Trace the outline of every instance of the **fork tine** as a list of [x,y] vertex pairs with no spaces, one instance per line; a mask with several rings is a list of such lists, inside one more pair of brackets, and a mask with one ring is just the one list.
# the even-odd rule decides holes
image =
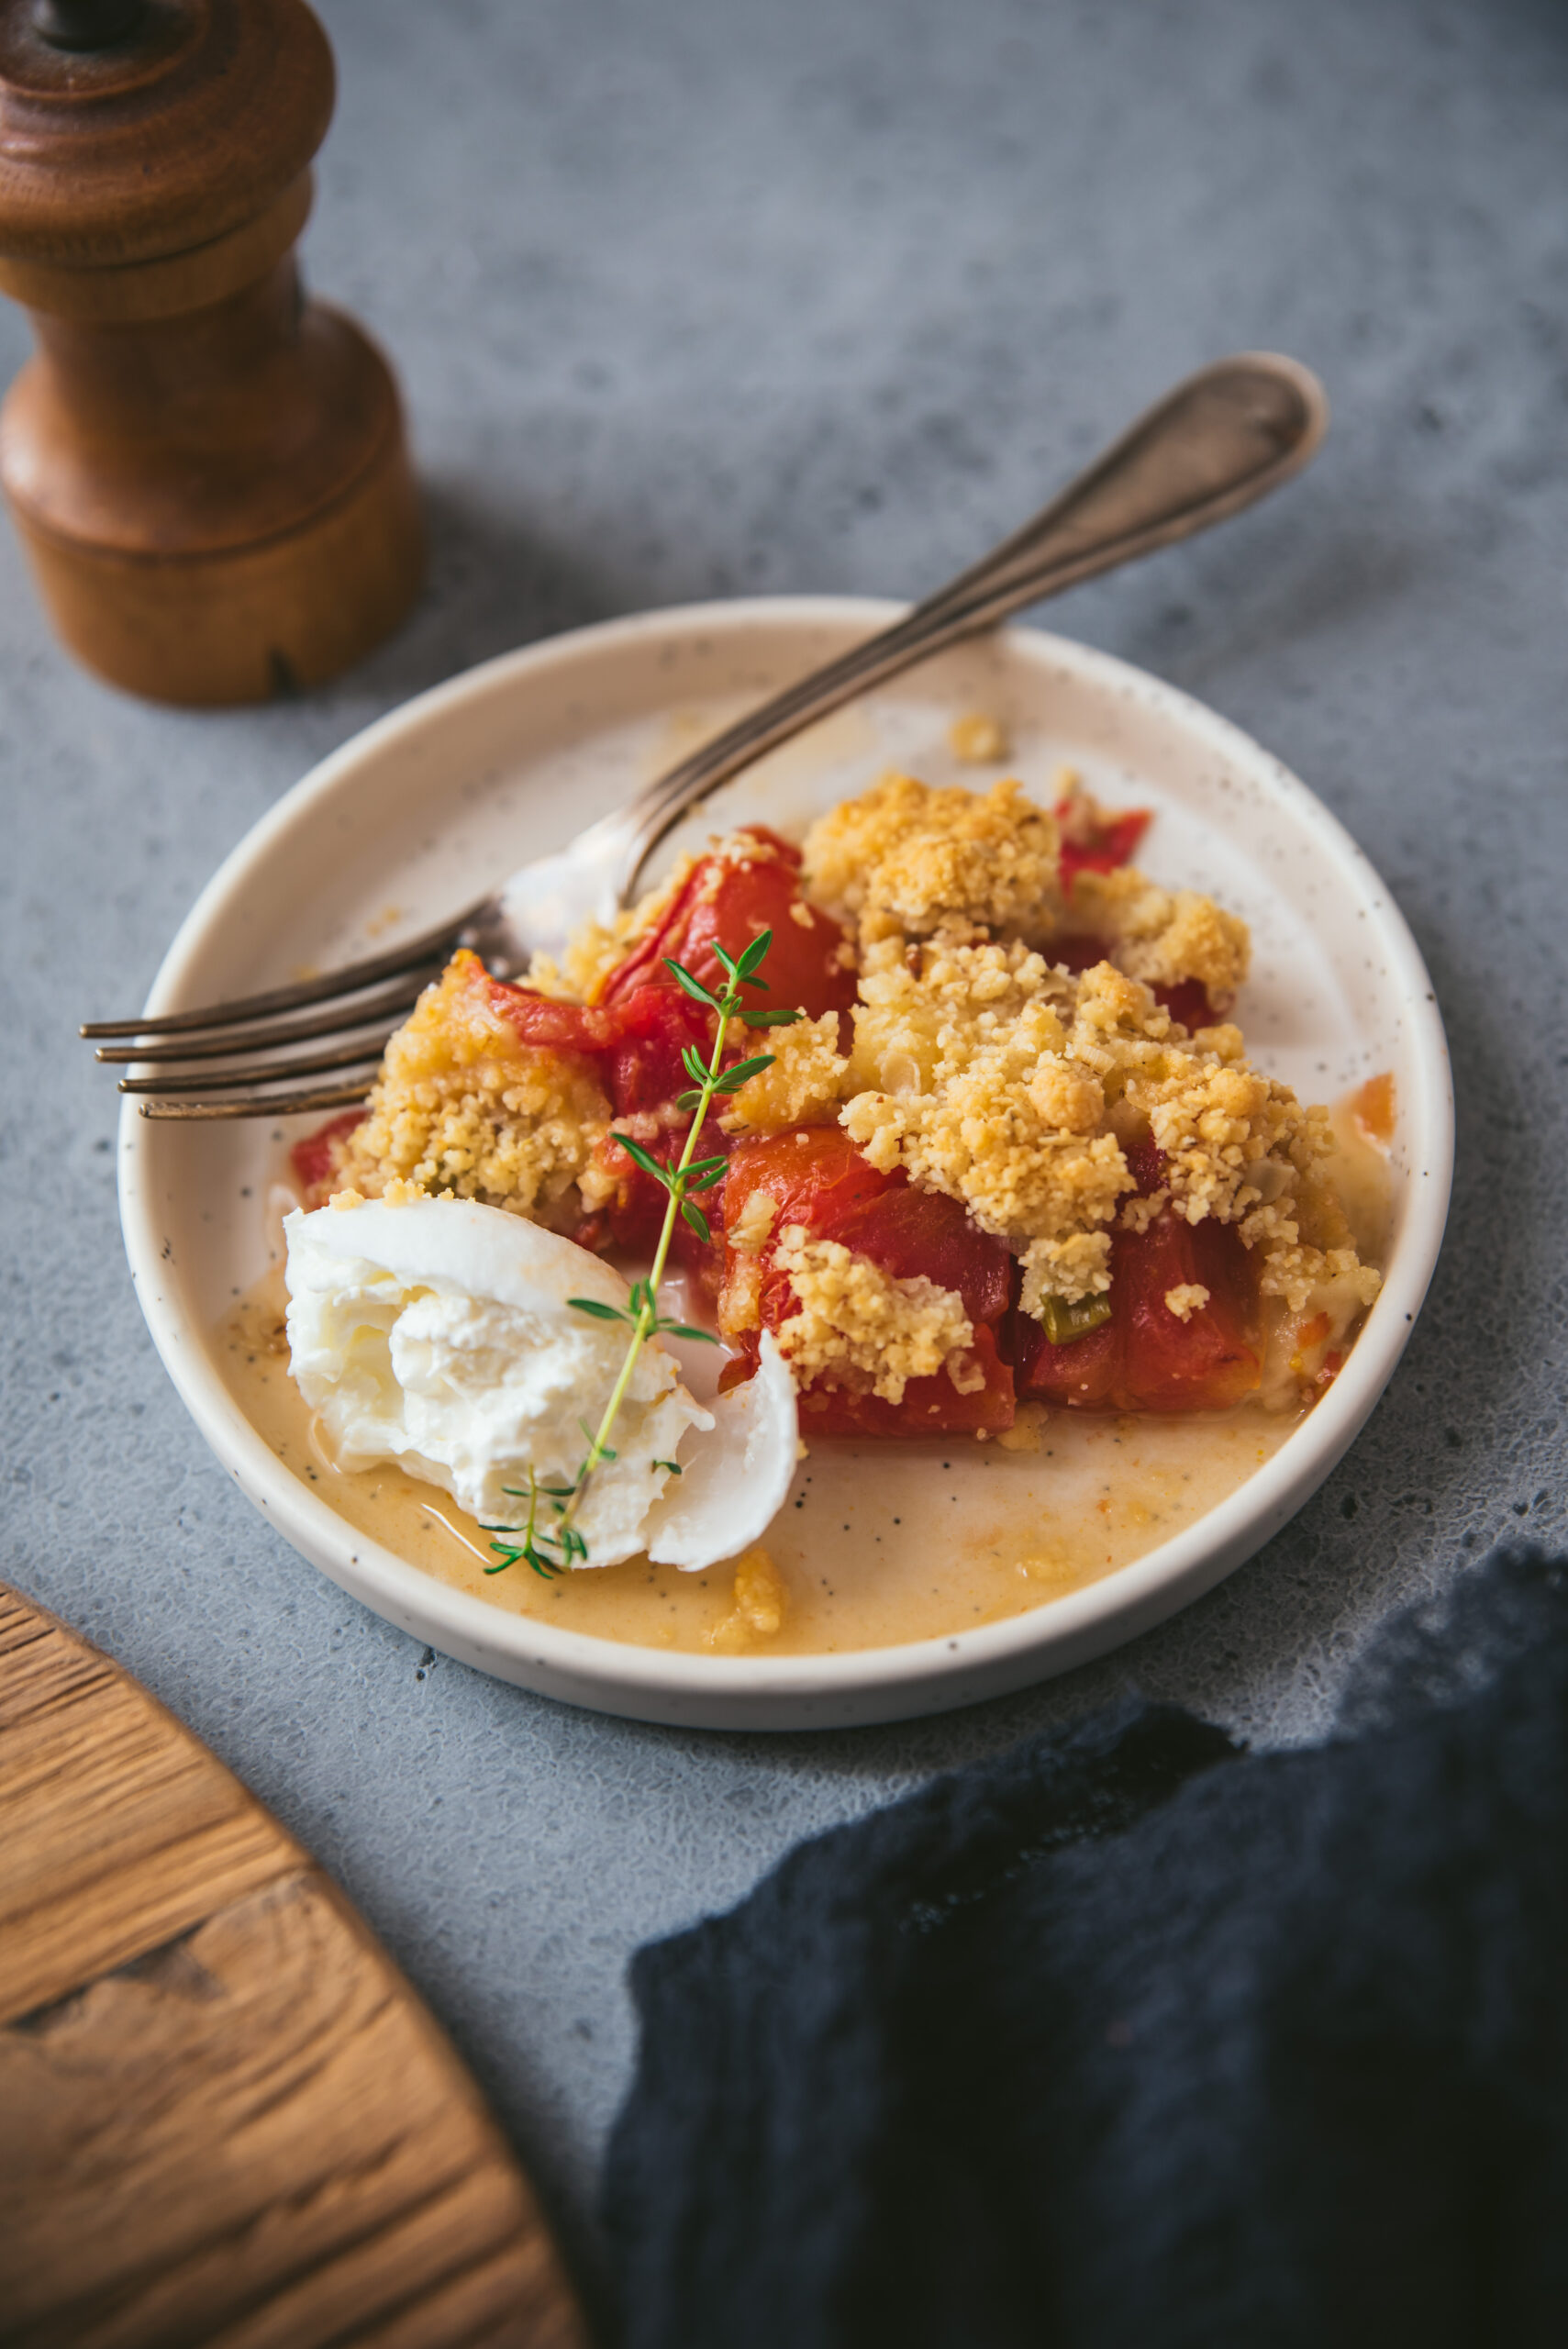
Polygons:
[[188,1012],[128,1020],[83,1023],[79,1032],[87,1039],[187,1034],[209,1028],[229,1026],[317,1003],[338,999],[446,955],[482,908],[478,903],[457,917],[382,955],[338,968],[316,979]]
[[368,1077],[363,1084],[267,1098],[249,1097],[234,1101],[190,1101],[180,1098],[146,1098],[139,1104],[142,1117],[151,1119],[206,1120],[314,1113],[356,1104],[366,1099],[372,1085]]
[[[274,1022],[269,1026],[204,1040],[138,1045],[100,1046],[94,1056],[99,1063],[115,1065],[191,1062],[228,1057],[253,1050],[291,1044],[354,1030],[411,1008],[424,983],[406,982],[354,1006],[337,1007],[308,1020]],[[224,1081],[215,1074],[214,1082]]]
[[282,1060],[229,1071],[199,1070],[179,1074],[122,1078],[117,1089],[122,1094],[187,1093],[255,1085],[345,1069],[378,1061],[392,1030],[387,1030],[352,1048]]

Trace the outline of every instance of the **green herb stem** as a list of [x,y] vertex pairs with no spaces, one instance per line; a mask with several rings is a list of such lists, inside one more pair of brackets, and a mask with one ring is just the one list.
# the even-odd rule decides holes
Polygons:
[[[608,1443],[642,1352],[651,1337],[666,1332],[698,1339],[708,1335],[659,1316],[658,1297],[678,1219],[684,1215],[706,1242],[708,1224],[689,1196],[720,1180],[727,1163],[722,1156],[695,1161],[698,1140],[715,1098],[731,1094],[773,1063],[773,1054],[753,1055],[726,1071],[721,1063],[731,1023],[738,1016],[748,1028],[787,1025],[803,1016],[794,1010],[749,1011],[744,1005],[743,988],[762,986],[758,972],[772,944],[772,930],[764,930],[734,960],[717,945],[713,949],[729,984],[717,996],[682,965],[666,958],[667,966],[684,993],[714,1012],[717,1029],[706,1063],[689,1047],[682,1057],[695,1089],[680,1097],[677,1106],[691,1115],[681,1155],[674,1164],[662,1163],[628,1135],[611,1134],[630,1158],[664,1187],[669,1198],[650,1273],[632,1286],[628,1309],[585,1298],[568,1299],[571,1306],[594,1319],[625,1320],[631,1329],[627,1352],[595,1432],[588,1436],[588,1451],[569,1487],[540,1487],[529,1470],[528,1521],[520,1540],[491,1541],[500,1563],[486,1573],[499,1572],[522,1559],[547,1577],[589,1553],[574,1520],[599,1465],[617,1457]],[[540,1531],[536,1525],[539,1492],[549,1497],[558,1522],[553,1531]]]
[[687,1179],[698,1137],[718,1087],[723,1052],[731,1018],[739,1008],[739,995],[730,992],[719,999],[715,1041],[680,1158],[669,1181],[667,1205],[652,1264],[645,1280],[626,1357],[565,1510],[563,1523],[572,1524],[593,1474],[604,1457],[606,1445],[641,1353],[657,1323],[657,1298],[677,1222],[685,1199]]

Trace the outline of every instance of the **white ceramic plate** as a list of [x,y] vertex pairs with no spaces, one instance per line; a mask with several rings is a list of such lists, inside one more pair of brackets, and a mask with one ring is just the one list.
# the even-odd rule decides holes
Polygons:
[[[267,1121],[192,1128],[123,1115],[119,1163],[124,1237],[149,1326],[175,1385],[217,1456],[290,1542],[336,1582],[422,1642],[520,1685],[588,1707],[678,1724],[779,1729],[873,1721],[959,1706],[1063,1670],[1140,1632],[1209,1588],[1263,1543],[1319,1485],[1364,1422],[1397,1363],[1438,1255],[1450,1187],[1453,1115],[1445,1041],[1425,967],[1387,889],[1342,829],[1302,784],[1234,727],[1149,675],[1041,631],[1017,629],[945,656],[790,745],[710,803],[698,830],[751,818],[795,825],[896,763],[933,783],[990,779],[955,767],[946,737],[953,716],[976,709],[1003,718],[1012,737],[1011,766],[1043,792],[1065,759],[1106,798],[1158,811],[1143,861],[1158,879],[1210,891],[1252,923],[1256,963],[1240,1008],[1251,1054],[1310,1099],[1330,1099],[1377,1069],[1394,1070],[1400,1112],[1393,1161],[1394,1219],[1385,1286],[1340,1378],[1279,1451],[1227,1500],[1134,1564],[1026,1613],[953,1636],[826,1656],[695,1655],[600,1640],[514,1614],[437,1581],[356,1531],[273,1454],[234,1401],[217,1367],[214,1336],[225,1310],[266,1268],[260,1202],[279,1162],[279,1128]],[[487,663],[392,713],[329,757],[256,826],[211,880],[172,943],[148,1002],[159,1013],[255,990],[428,926],[617,803],[720,722],[896,616],[899,607],[860,599],[777,599],[672,610],[586,629]]]

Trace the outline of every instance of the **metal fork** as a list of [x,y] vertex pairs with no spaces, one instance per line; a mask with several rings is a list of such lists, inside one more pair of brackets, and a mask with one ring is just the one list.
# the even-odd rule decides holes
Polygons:
[[[606,919],[631,897],[646,859],[688,811],[738,773],[851,699],[1043,597],[1199,531],[1241,509],[1301,469],[1328,428],[1328,400],[1317,377],[1300,363],[1277,354],[1246,353],[1213,363],[1176,385],[1024,527],[898,621],[771,699],[656,780],[625,807],[590,827],[562,852],[522,869],[498,891],[398,947],[310,981],[181,1014],[83,1025],[83,1037],[147,1040],[100,1048],[100,1062],[158,1065],[158,1073],[123,1078],[119,1090],[139,1097],[144,1117],[188,1119],[319,1112],[363,1100],[391,1029],[456,947],[471,946],[498,975],[515,975],[537,951],[556,953],[586,918]],[[299,1078],[352,1070],[339,1085],[300,1091]],[[225,1069],[205,1064],[282,1049],[285,1056]],[[332,1039],[315,1053],[293,1048]]]

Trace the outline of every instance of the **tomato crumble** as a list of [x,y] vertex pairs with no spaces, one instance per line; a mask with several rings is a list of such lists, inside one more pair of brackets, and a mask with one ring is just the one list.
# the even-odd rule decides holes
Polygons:
[[707,1014],[673,979],[672,959],[710,985],[762,930],[773,933],[755,1005],[803,1015],[766,1038],[775,1062],[735,1094],[698,1145],[729,1161],[723,1185],[705,1196],[712,1239],[681,1228],[678,1246],[733,1351],[726,1382],[748,1376],[766,1329],[792,1366],[807,1432],[878,1437],[1005,1433],[1020,1401],[1081,1410],[1176,1412],[1311,1400],[1333,1377],[1380,1278],[1357,1254],[1329,1175],[1329,1117],[1251,1065],[1229,1010],[1249,966],[1246,925],[1203,895],[1164,889],[1129,863],[1151,819],[1144,810],[1106,811],[1071,783],[1050,810],[1008,780],[982,795],[893,775],[818,819],[799,847],[760,827],[719,840],[614,926],[586,928],[558,963],[538,959],[523,983],[502,982],[461,951],[389,1042],[370,1103],[298,1145],[295,1170],[315,1202],[345,1186],[374,1197],[395,1184],[480,1200],[548,1224],[593,1250],[647,1253],[663,1212],[663,1192],[613,1141],[624,1131],[658,1157],[683,1139],[684,1051],[708,1049]]

